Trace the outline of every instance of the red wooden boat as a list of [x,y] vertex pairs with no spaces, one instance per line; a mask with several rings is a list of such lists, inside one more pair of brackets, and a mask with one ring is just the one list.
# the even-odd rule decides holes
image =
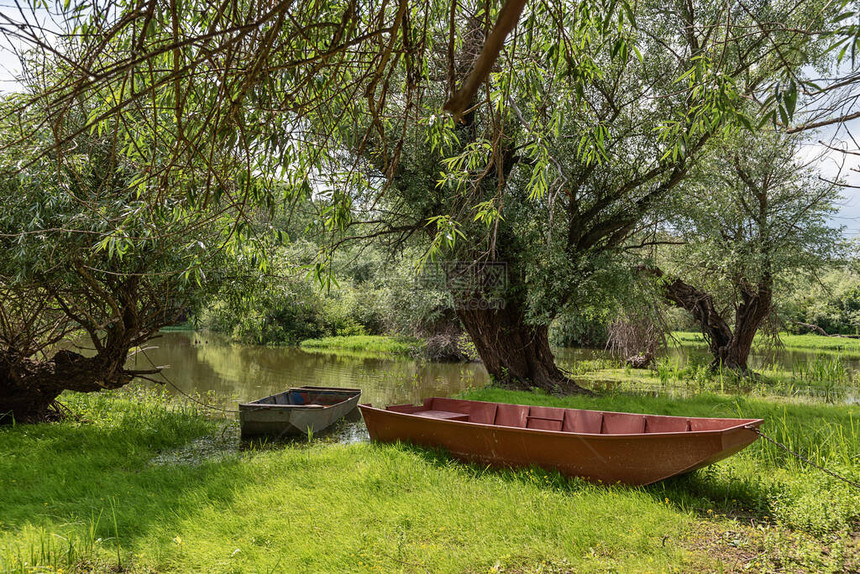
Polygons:
[[422,405],[396,405],[381,409],[366,405],[359,406],[372,440],[383,442],[405,441],[420,445],[446,448],[455,458],[496,466],[520,467],[534,465],[596,482],[644,485],[702,468],[740,451],[758,438],[755,430],[764,421],[757,419],[701,418],[623,413],[508,404],[429,397]]

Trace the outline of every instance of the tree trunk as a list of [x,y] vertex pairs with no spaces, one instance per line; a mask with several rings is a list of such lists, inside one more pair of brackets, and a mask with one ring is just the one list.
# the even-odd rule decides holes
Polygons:
[[[716,309],[712,296],[686,283],[679,278],[664,284],[664,295],[669,302],[691,313],[694,319],[698,323],[709,346],[709,350],[714,358],[713,366],[717,366],[721,363],[730,368],[736,368],[740,365],[730,365],[727,361],[733,338],[733,333],[727,322],[720,315]],[[746,368],[745,363],[742,368]]]
[[772,293],[769,278],[765,277],[756,290],[749,285],[743,285],[741,292],[742,301],[735,314],[735,324],[733,337],[724,361],[727,366],[737,365],[746,373],[748,360],[754,338],[761,324],[770,313],[772,308]]
[[[679,279],[663,283],[664,295],[671,303],[690,312],[702,330],[714,358],[712,368],[722,367],[734,370],[745,375],[749,373],[748,360],[754,338],[762,322],[771,311],[772,296],[769,279],[765,278],[756,290],[747,285],[742,288],[742,301],[735,314],[735,326],[733,330],[717,310],[711,295],[690,285]],[[657,275],[663,275],[657,270]]]
[[6,346],[0,346],[0,424],[15,422],[36,422],[53,418],[51,411],[56,398],[65,390],[80,392],[95,392],[119,388],[129,383],[136,377],[160,373],[160,368],[140,369],[127,369],[126,364],[130,350],[150,339],[162,325],[169,324],[173,316],[180,312],[181,306],[169,307],[171,300],[159,293],[143,289],[140,275],[99,284],[82,266],[79,270],[82,284],[89,287],[89,291],[83,290],[82,301],[93,301],[111,310],[105,313],[106,327],[95,324],[93,320],[84,320],[71,304],[55,292],[53,296],[69,319],[69,324],[78,326],[89,334],[95,353],[88,357],[69,350],[59,350],[50,359],[36,360],[37,349],[45,350],[31,341],[27,345],[15,347],[9,344],[10,337],[5,337]]
[[53,375],[53,365],[48,363],[40,363],[28,360],[19,363],[14,367],[0,356],[0,424],[9,424],[15,422],[34,422],[48,419],[53,403],[63,390],[55,385],[36,384],[36,381],[50,381]]
[[524,311],[519,304],[507,302],[503,309],[479,309],[480,305],[468,305],[465,300],[458,303],[457,313],[470,336],[487,370],[496,380],[519,389],[527,390],[536,387],[549,392],[582,393],[590,392],[569,379],[555,364],[548,338],[548,327],[544,325],[533,326],[526,323]]
[[15,422],[38,422],[52,418],[52,407],[57,397],[65,390],[81,392],[97,392],[103,390],[119,388],[129,383],[135,376],[155,373],[157,369],[145,370],[126,370],[124,366],[129,349],[123,348],[110,353],[103,353],[89,358],[68,350],[59,351],[48,361],[38,361],[27,358],[14,360],[7,355],[0,354],[0,425]]

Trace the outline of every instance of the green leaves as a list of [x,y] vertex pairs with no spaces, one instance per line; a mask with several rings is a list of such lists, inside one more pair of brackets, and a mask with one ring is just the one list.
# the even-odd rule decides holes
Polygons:
[[465,240],[466,236],[460,229],[458,223],[452,217],[444,215],[428,217],[426,224],[427,227],[435,228],[432,239],[421,260],[418,271],[420,271],[426,261],[435,261],[447,251],[455,249],[458,240]]
[[475,214],[473,221],[483,223],[488,228],[498,221],[503,220],[503,218],[497,207],[495,198],[476,204],[474,208]]
[[441,162],[445,169],[441,172],[436,186],[442,186],[451,185],[455,190],[465,193],[469,191],[470,183],[477,186],[482,171],[486,169],[492,153],[492,143],[484,139],[468,143],[460,154],[452,157],[443,158]]
[[764,100],[762,107],[765,111],[758,124],[759,129],[770,121],[774,126],[779,125],[783,127],[789,127],[795,112],[798,99],[798,88],[796,83],[794,77],[790,77],[786,83],[777,82],[774,84],[772,93]]
[[439,115],[431,114],[428,118],[420,120],[419,123],[427,126],[426,134],[424,139],[425,143],[429,144],[432,151],[442,156],[444,156],[451,152],[454,148],[460,144],[455,131],[455,123],[453,118],[448,115]]
[[837,64],[850,64],[852,68],[856,67],[856,58],[860,48],[860,9],[855,2],[848,0],[843,0],[831,21],[832,29],[824,35],[830,42],[828,52],[837,54],[836,58]]
[[607,159],[606,146],[610,140],[610,134],[609,127],[601,122],[592,127],[590,131],[586,130],[580,139],[577,149],[577,156],[579,160],[587,166],[601,162]]
[[676,273],[709,292],[719,295],[719,301],[726,305],[740,305],[745,292],[758,290],[760,285],[770,289],[783,279],[788,280],[796,273],[815,269],[833,259],[839,252],[839,230],[831,226],[828,219],[839,197],[838,187],[820,180],[815,172],[798,161],[801,141],[766,128],[753,133],[743,132],[724,136],[714,141],[705,158],[680,188],[670,221],[676,237],[687,242],[685,246],[668,251]]

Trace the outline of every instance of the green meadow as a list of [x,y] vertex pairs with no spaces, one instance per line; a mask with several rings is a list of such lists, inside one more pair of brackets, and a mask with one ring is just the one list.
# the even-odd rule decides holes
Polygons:
[[[405,445],[341,444],[325,439],[284,444],[252,444],[239,448],[235,421],[208,416],[164,394],[136,389],[93,395],[64,396],[73,416],[54,424],[6,426],[0,434],[0,572],[531,572],[846,571],[860,567],[858,540],[860,492],[796,460],[762,440],[732,458],[690,475],[643,488],[590,484],[536,468],[517,471],[491,469],[452,462],[444,453]],[[473,399],[671,414],[765,418],[764,431],[813,460],[856,480],[860,479],[860,412],[856,406],[838,406],[708,394],[683,400],[615,393],[599,397],[557,397],[489,388],[467,393]]]

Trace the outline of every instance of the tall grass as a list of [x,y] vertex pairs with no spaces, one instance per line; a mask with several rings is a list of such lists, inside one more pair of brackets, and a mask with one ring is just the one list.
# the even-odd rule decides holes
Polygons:
[[815,383],[850,383],[853,378],[838,354],[834,356],[819,354],[813,360],[800,363],[792,366],[792,374],[794,379]]
[[608,361],[594,360],[581,362],[572,366],[570,372],[586,383],[612,383],[614,389],[632,391],[658,388],[662,392],[685,395],[704,392],[739,393],[761,396],[808,396],[830,403],[842,401],[850,394],[860,392],[860,385],[841,354],[819,353],[809,361],[796,363],[786,369],[775,363],[745,375],[721,366],[713,369],[709,358],[694,354],[689,356],[672,355],[659,358],[651,370],[624,369]]
[[[94,556],[110,553],[109,562],[114,565],[122,564],[123,551],[120,534],[136,532],[152,519],[140,514],[138,503],[169,492],[180,493],[190,477],[182,473],[172,476],[152,471],[147,462],[158,452],[177,447],[197,437],[214,432],[218,425],[206,419],[191,405],[172,399],[165,393],[139,388],[89,395],[66,394],[62,399],[77,416],[57,424],[25,425],[0,428],[0,572],[42,572],[76,568]],[[164,498],[166,505],[176,497],[172,494]]]
[[59,531],[50,532],[43,527],[35,528],[31,526],[25,527],[18,536],[26,542],[20,543],[10,543],[0,547],[0,572],[12,574],[31,574],[35,572],[60,572],[81,570],[94,554],[96,550],[104,541],[95,535],[99,525],[98,519],[78,525],[71,525]]
[[[860,338],[838,337],[830,337],[812,334],[796,335],[785,333],[780,333],[780,342],[785,348],[798,350],[839,352],[854,355],[860,355]],[[671,338],[683,345],[705,345],[703,334],[696,332],[684,332],[676,331],[671,334]],[[757,336],[753,346],[758,346],[762,339]]]

